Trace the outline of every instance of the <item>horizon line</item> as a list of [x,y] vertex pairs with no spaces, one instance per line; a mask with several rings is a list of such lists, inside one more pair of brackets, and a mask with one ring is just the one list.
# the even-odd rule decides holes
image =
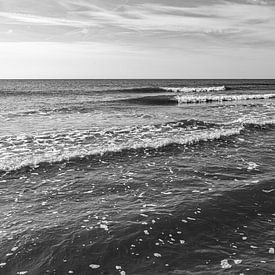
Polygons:
[[0,82],[2,80],[275,80],[275,78],[0,78]]

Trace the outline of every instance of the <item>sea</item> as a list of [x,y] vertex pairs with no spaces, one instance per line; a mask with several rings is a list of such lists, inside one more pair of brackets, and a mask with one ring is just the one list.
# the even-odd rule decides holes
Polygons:
[[144,274],[148,275],[159,274],[275,274],[275,154],[275,123],[275,80],[165,80],[0,80],[0,275],[69,274]]

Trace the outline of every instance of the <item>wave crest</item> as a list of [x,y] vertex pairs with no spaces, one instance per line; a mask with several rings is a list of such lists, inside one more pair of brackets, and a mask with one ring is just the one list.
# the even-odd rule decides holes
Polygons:
[[0,159],[0,171],[3,172],[15,171],[24,168],[30,169],[46,165],[46,167],[55,163],[73,162],[77,162],[83,159],[97,161],[104,157],[107,161],[114,156],[124,156],[142,154],[149,152],[147,151],[165,150],[171,146],[191,145],[203,142],[209,142],[241,134],[245,131],[253,131],[270,130],[274,128],[274,119],[262,118],[254,118],[244,117],[229,123],[218,124],[197,120],[181,120],[152,125],[145,125],[120,129],[111,129],[103,131],[98,130],[88,131],[78,131],[54,133],[46,133],[35,136],[11,136],[2,137],[0,141],[1,158]]
[[129,98],[116,101],[117,102],[125,102],[137,104],[148,105],[173,105],[193,103],[205,103],[218,102],[235,101],[254,100],[267,99],[271,99],[275,98],[275,94],[273,93],[271,94],[254,94],[232,95],[204,95],[206,96],[198,95],[188,95],[184,94],[170,95],[145,96],[141,97]]
[[161,89],[168,91],[175,92],[188,93],[192,93],[208,92],[212,92],[225,91],[227,89],[226,86],[222,85],[224,86],[203,87],[162,87]]
[[[202,142],[217,140],[221,138],[239,134],[245,128],[241,127],[227,128],[229,129],[223,128],[209,129],[187,132],[184,136],[183,133],[170,137],[161,136],[152,138],[137,138],[123,142],[119,144],[111,144],[95,148],[84,147],[76,148],[71,151],[62,150],[50,151],[43,154],[17,157],[10,158],[0,162],[0,171],[7,172],[18,170],[25,167],[32,168],[36,168],[43,164],[50,164],[83,159],[88,158],[108,156],[114,154],[127,152],[127,156],[130,151],[146,150],[148,149],[155,150],[167,147],[173,145],[190,145]],[[179,123],[176,127],[180,127]]]
[[200,103],[215,102],[232,101],[249,100],[266,99],[270,99],[275,98],[275,94],[245,94],[243,95],[225,95],[215,96],[211,95],[207,96],[191,96],[181,95],[177,95],[176,98],[179,104],[186,103]]

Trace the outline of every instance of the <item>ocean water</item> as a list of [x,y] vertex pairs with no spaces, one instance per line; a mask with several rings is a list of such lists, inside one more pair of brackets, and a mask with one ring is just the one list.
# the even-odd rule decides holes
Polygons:
[[275,194],[274,145],[275,135],[274,118],[275,80],[0,80],[0,274],[201,274],[275,274]]

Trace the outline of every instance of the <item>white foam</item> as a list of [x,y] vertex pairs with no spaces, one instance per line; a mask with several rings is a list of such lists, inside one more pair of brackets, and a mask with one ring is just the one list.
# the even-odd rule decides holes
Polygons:
[[97,269],[100,268],[100,265],[96,264],[90,264],[89,267],[93,269]]
[[70,150],[53,150],[35,155],[22,155],[19,157],[12,157],[0,160],[0,170],[5,171],[11,171],[19,169],[26,166],[37,167],[42,163],[52,163],[64,161],[76,158],[83,158],[87,156],[102,156],[107,153],[113,153],[120,152],[124,150],[133,150],[147,148],[157,149],[166,146],[173,144],[185,145],[189,145],[197,143],[201,141],[206,141],[220,139],[220,138],[239,134],[244,129],[243,125],[238,127],[234,127],[224,128],[224,127],[212,129],[199,130],[192,132],[184,132],[180,131],[173,136],[169,135],[159,136],[153,135],[149,138],[142,137],[137,139],[130,138],[129,140],[120,143],[106,144],[105,146],[97,147],[88,147],[91,145],[80,147],[70,148]]
[[188,103],[199,103],[212,102],[235,101],[246,100],[265,99],[270,99],[275,97],[275,94],[254,94],[234,95],[219,95],[215,96],[215,95],[195,96],[194,95],[188,96],[184,95],[180,94],[182,95],[177,95],[176,98],[179,104]]
[[224,269],[230,269],[232,267],[231,263],[230,265],[227,259],[223,259],[225,260],[221,260],[221,267]]
[[262,115],[258,117],[243,116],[231,122],[227,123],[222,123],[225,124],[232,124],[236,123],[249,124],[253,124],[261,126],[269,125],[267,124],[274,125],[275,123],[275,118],[263,117]]
[[224,86],[215,86],[211,87],[162,87],[160,88],[167,91],[176,92],[187,93],[198,92],[196,93],[205,92],[212,92],[225,91],[226,89],[226,87]]

